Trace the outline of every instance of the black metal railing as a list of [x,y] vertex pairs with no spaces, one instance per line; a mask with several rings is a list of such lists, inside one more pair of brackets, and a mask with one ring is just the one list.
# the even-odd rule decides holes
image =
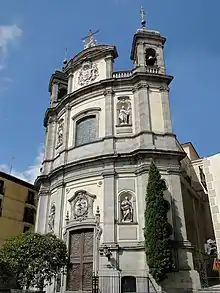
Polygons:
[[134,292],[139,293],[159,293],[150,277],[142,276],[135,277],[133,276],[116,275],[112,276],[103,276],[93,275],[92,284],[92,293],[125,293],[129,292],[130,293]]

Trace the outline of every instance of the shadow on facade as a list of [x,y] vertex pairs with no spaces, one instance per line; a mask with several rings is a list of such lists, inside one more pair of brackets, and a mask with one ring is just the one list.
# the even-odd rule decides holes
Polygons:
[[172,215],[172,219],[170,219],[173,224],[171,238],[173,250],[173,271],[167,275],[168,277],[161,285],[162,292],[172,293],[185,292],[192,292],[193,288],[193,282],[191,277],[190,272],[193,268],[192,259],[190,259],[192,252],[190,243],[184,239],[183,235],[185,227],[183,226],[181,217],[180,216],[176,199],[175,200],[167,189],[166,193],[166,198],[170,198],[171,208],[170,206],[170,211]]

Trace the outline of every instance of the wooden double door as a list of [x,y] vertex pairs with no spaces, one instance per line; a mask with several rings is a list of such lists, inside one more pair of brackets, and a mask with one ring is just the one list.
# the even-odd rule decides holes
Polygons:
[[68,269],[67,278],[67,291],[91,291],[92,289],[93,262],[93,251],[94,229],[85,229],[83,230],[75,231],[70,234],[69,247],[69,258],[70,264]]

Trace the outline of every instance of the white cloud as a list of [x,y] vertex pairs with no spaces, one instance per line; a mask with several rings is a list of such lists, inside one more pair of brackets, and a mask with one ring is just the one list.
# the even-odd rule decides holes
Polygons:
[[33,184],[35,180],[40,174],[40,170],[43,159],[44,153],[44,147],[45,146],[41,145],[38,151],[38,154],[33,165],[30,165],[26,170],[22,171],[15,170],[12,166],[12,169],[11,166],[5,164],[1,164],[0,166],[0,170],[6,173],[10,173],[11,175],[28,182],[32,184]]
[[17,39],[21,37],[22,33],[22,30],[16,25],[0,25],[0,74],[1,72],[0,81],[0,89],[2,89],[3,87],[4,90],[8,88],[8,87],[9,86],[4,84],[8,82],[2,77],[2,73],[7,66],[6,65],[7,58],[9,57],[9,48]]
[[16,25],[1,26],[0,24],[0,46],[1,52],[3,55],[3,57],[7,54],[9,45],[18,38],[22,35],[22,30]]

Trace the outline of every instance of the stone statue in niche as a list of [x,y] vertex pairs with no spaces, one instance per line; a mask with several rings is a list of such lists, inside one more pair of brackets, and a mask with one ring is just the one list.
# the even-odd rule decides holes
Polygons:
[[48,226],[49,232],[53,232],[54,231],[55,217],[56,209],[55,204],[52,204],[50,210],[50,212],[48,222]]
[[121,207],[120,205],[121,211],[121,221],[124,222],[132,222],[133,220],[133,209],[132,204],[129,198],[126,196],[124,200],[121,203]]
[[58,123],[57,138],[57,146],[59,146],[63,144],[63,132],[64,122],[62,118]]
[[81,192],[80,192],[77,197],[75,202],[74,211],[74,217],[75,219],[80,218],[86,218],[88,214],[88,200],[86,196]]
[[129,106],[126,110],[125,107],[126,106],[122,106],[119,112],[119,117],[118,115],[119,120],[119,124],[122,125],[124,125],[129,124],[129,120],[130,110]]
[[117,106],[118,116],[118,121],[119,125],[127,125],[131,124],[131,104],[129,98],[130,97],[119,97],[118,100],[119,101]]

